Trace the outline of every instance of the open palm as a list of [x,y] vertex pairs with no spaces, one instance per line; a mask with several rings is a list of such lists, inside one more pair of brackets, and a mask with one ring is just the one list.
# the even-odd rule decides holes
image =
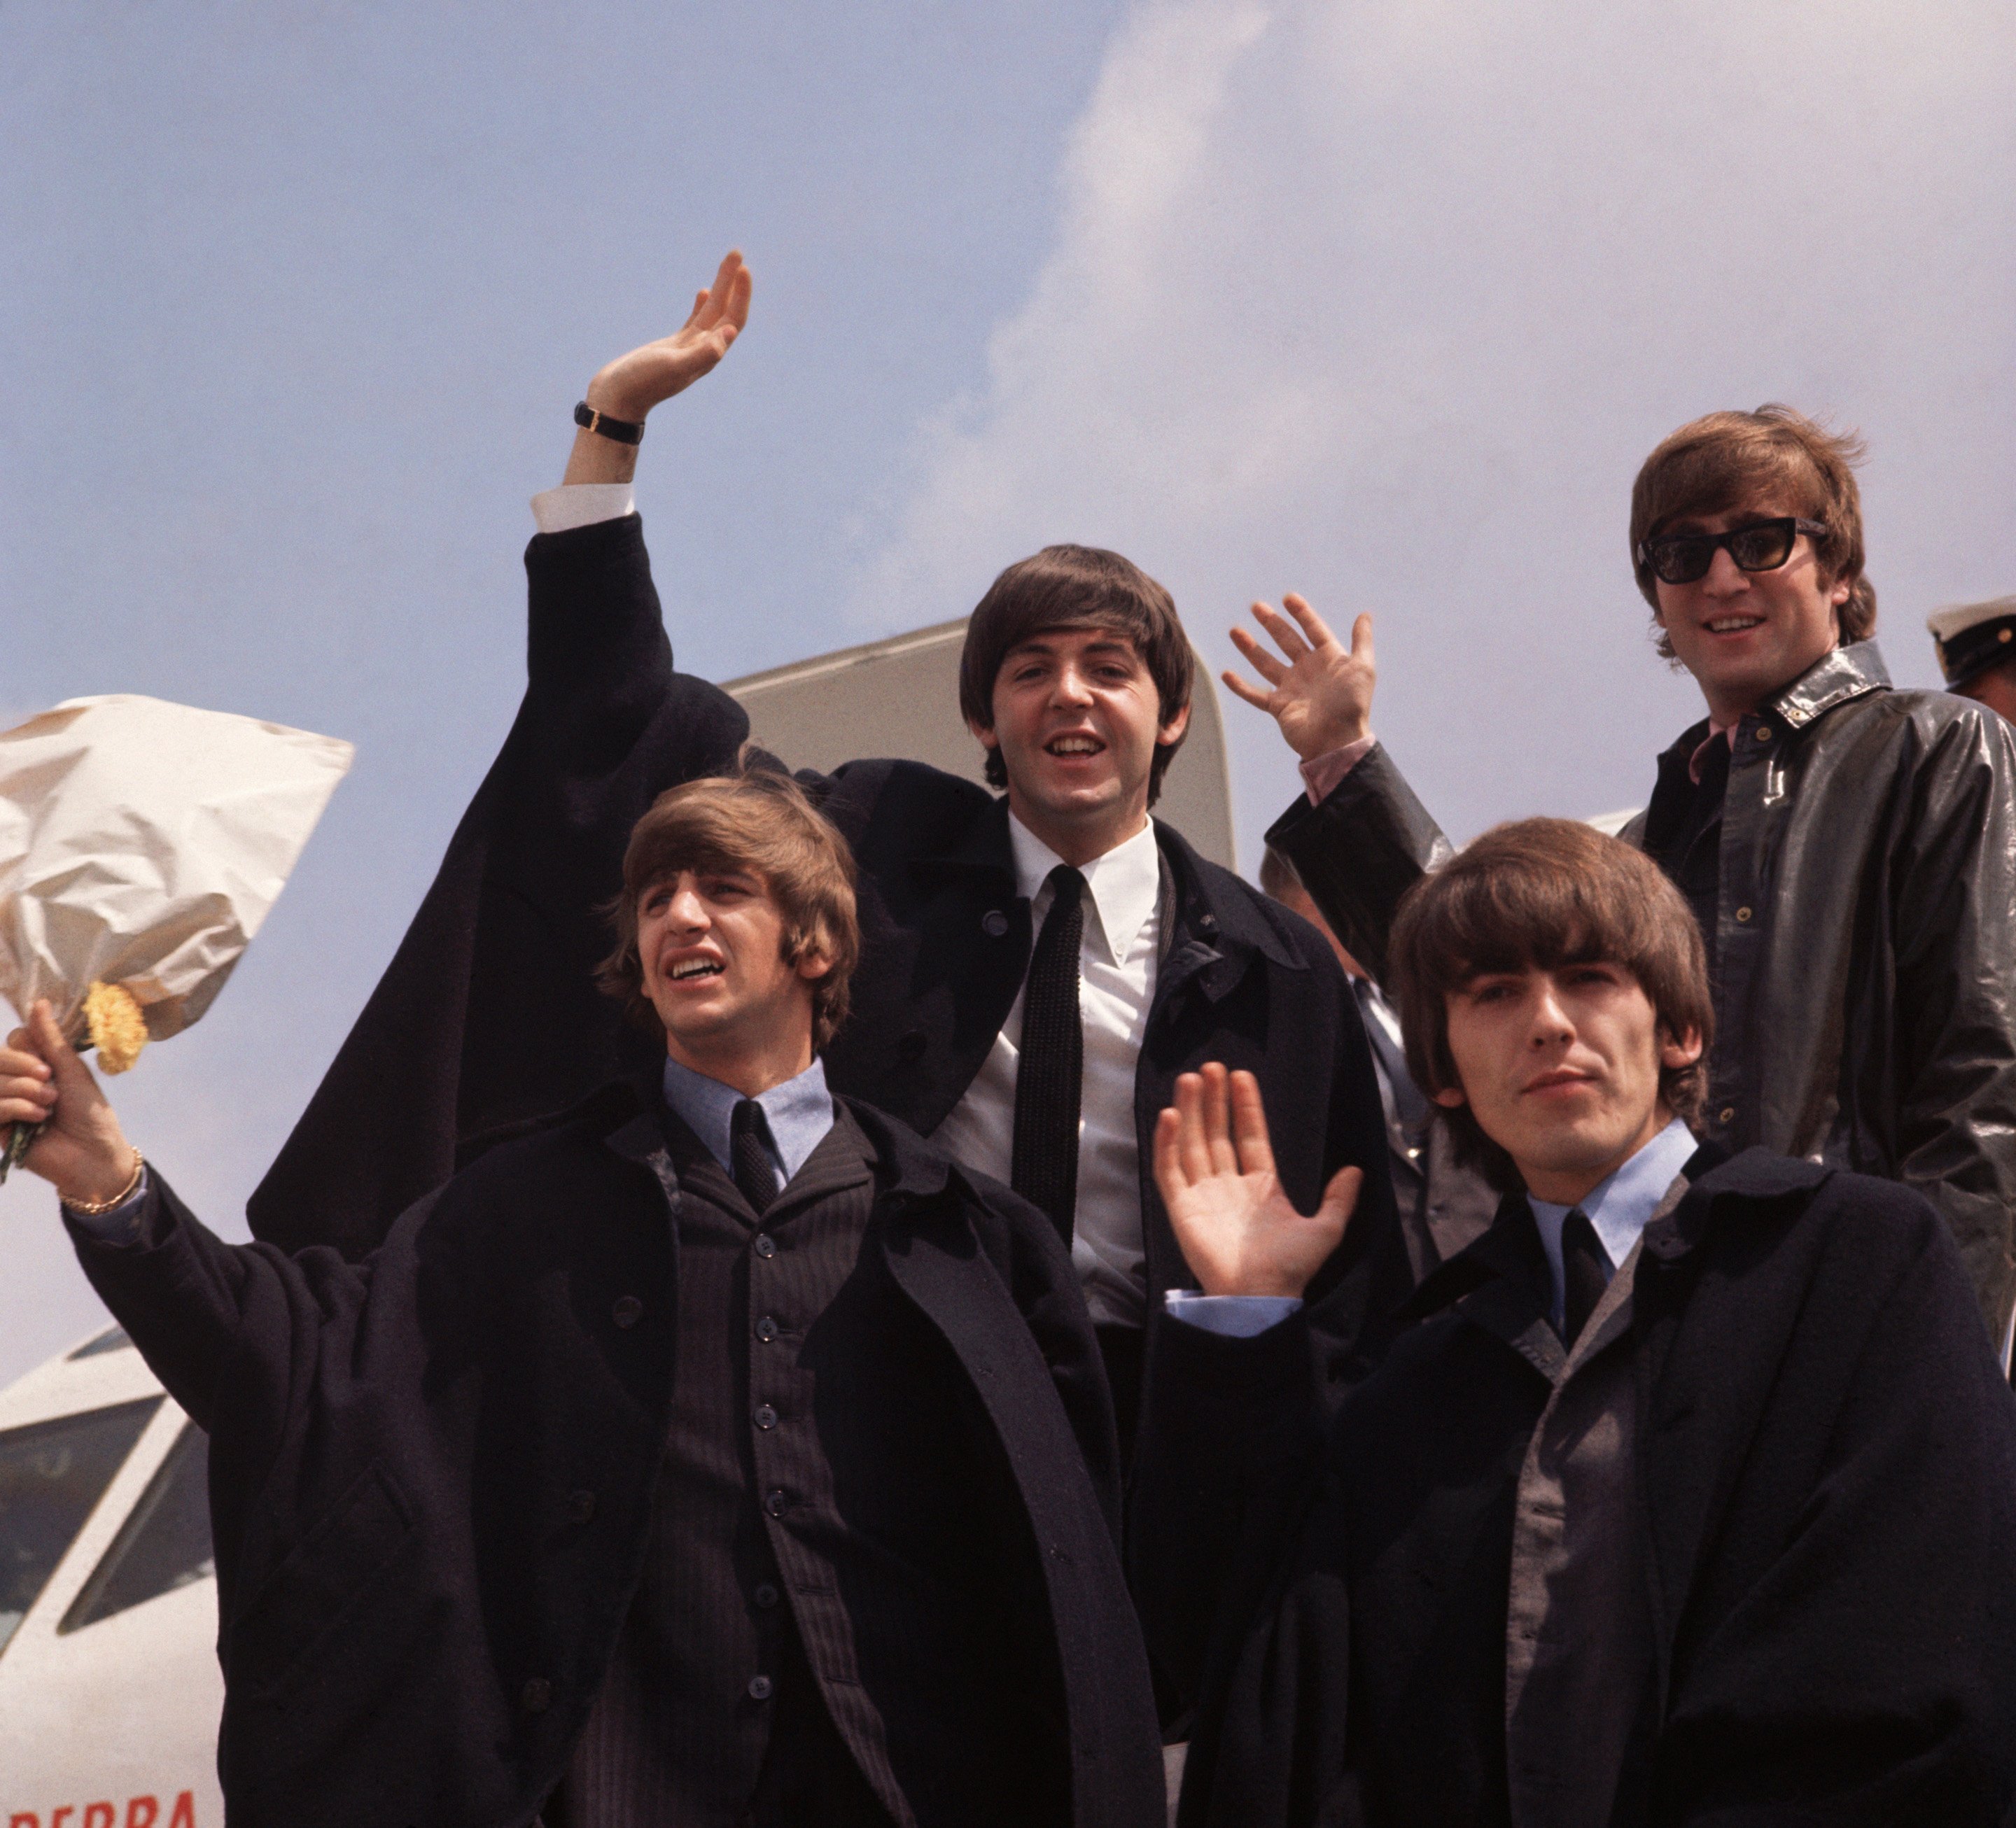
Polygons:
[[1184,1257],[1205,1294],[1299,1296],[1341,1241],[1363,1184],[1361,1170],[1346,1167],[1334,1176],[1314,1216],[1298,1213],[1278,1183],[1261,1095],[1255,1075],[1214,1063],[1176,1080],[1176,1105],[1161,1112],[1154,1140],[1156,1179]]
[[1256,601],[1251,613],[1280,651],[1271,652],[1248,629],[1236,627],[1230,632],[1233,643],[1265,683],[1263,689],[1228,669],[1221,675],[1229,690],[1274,718],[1291,749],[1307,761],[1356,742],[1370,733],[1370,719],[1376,675],[1370,615],[1361,614],[1355,620],[1350,646],[1346,649],[1303,598],[1291,592],[1282,599],[1287,615]]
[[731,250],[722,260],[711,286],[699,293],[690,316],[677,332],[629,351],[599,371],[589,387],[589,404],[617,419],[641,422],[652,408],[690,386],[718,365],[747,323],[753,286],[752,276],[739,250]]

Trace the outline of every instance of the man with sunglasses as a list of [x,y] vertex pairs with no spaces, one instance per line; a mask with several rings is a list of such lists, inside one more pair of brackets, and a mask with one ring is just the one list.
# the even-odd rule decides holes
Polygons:
[[[1716,1017],[1703,1133],[1719,1146],[1764,1148],[1914,1185],[1939,1207],[1960,1247],[1993,1337],[2007,1349],[2016,1274],[2011,1250],[2016,1175],[2016,739],[1985,707],[1949,693],[1893,689],[1877,646],[1854,464],[1861,448],[1781,405],[1718,413],[1681,427],[1649,456],[1633,486],[1629,550],[1665,657],[1685,667],[1701,688],[1708,713],[1660,756],[1651,803],[1622,834],[1654,857],[1690,901],[1707,942]],[[1243,630],[1233,636],[1265,688],[1227,675],[1237,695],[1270,712],[1301,758],[1308,793],[1270,831],[1345,945],[1384,981],[1388,928],[1401,894],[1450,848],[1369,727],[1374,673],[1370,617],[1359,617],[1347,649],[1299,598],[1288,598],[1290,616],[1255,606],[1279,654]]]

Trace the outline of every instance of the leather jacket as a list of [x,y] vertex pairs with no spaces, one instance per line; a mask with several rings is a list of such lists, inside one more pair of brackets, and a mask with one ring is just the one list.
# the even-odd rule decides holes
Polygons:
[[[1973,701],[1944,693],[1893,689],[1875,642],[1837,649],[1736,726],[1720,823],[1715,930],[1708,934],[1716,1020],[1703,1135],[1732,1153],[1751,1146],[1909,1183],[1931,1200],[1950,1225],[1998,1345],[2016,1300],[2016,738],[2003,720]],[[1390,923],[1407,887],[1453,853],[1382,747],[1376,745],[1319,807],[1301,799],[1269,831],[1349,951],[1384,981]],[[1689,792],[1689,761],[1709,732],[1704,719],[1661,755],[1653,804],[1620,834],[1674,869],[1656,843],[1662,808]]]

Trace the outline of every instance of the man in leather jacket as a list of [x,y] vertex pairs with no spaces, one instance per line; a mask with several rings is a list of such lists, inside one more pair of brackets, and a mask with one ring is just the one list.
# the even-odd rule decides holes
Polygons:
[[[1854,445],[1783,406],[1712,415],[1676,430],[1647,458],[1634,487],[1629,541],[1636,578],[1661,632],[1661,647],[1701,685],[1708,714],[1659,756],[1651,804],[1621,834],[1654,858],[1690,901],[1707,941],[1717,1020],[1703,1132],[1731,1151],[1750,1146],[1902,1181],[1924,1193],[1951,1226],[1993,1338],[2006,1349],[2016,1277],[2011,1249],[2016,1181],[2016,737],[1986,707],[1952,694],[1893,689],[1874,640],[1875,595],[1866,577]],[[1451,847],[1369,728],[1374,671],[1369,617],[1359,617],[1347,649],[1298,597],[1286,616],[1256,605],[1279,657],[1243,630],[1234,639],[1269,689],[1234,680],[1239,695],[1273,714],[1302,760],[1309,792],[1269,832],[1348,949],[1384,980],[1390,919],[1406,887],[1448,858]]]

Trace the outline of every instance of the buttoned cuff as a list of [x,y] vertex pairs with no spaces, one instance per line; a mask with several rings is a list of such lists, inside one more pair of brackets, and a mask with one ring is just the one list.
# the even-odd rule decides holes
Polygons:
[[627,483],[566,484],[536,494],[531,502],[538,532],[547,535],[624,517],[635,512],[634,484]]
[[1369,733],[1366,737],[1300,763],[1299,766],[1311,804],[1319,805],[1372,748],[1377,739]]
[[1268,1331],[1299,1311],[1304,1304],[1300,1297],[1227,1295],[1211,1297],[1195,1290],[1171,1290],[1165,1293],[1165,1308],[1169,1315],[1183,1324],[1223,1337],[1248,1339]]

